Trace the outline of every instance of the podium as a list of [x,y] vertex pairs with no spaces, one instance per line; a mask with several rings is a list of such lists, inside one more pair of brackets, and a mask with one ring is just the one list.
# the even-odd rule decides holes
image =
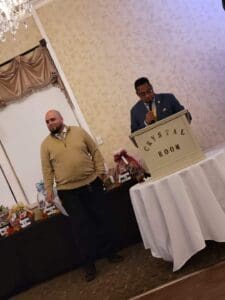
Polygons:
[[133,142],[139,149],[141,156],[145,162],[152,179],[158,179],[195,163],[205,158],[204,155],[198,143],[191,130],[191,128],[187,118],[188,110],[183,110],[155,123],[137,131],[131,134],[130,137]]

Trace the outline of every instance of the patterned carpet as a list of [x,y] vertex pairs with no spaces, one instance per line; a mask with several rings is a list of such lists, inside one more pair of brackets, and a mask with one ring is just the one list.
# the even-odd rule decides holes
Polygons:
[[99,260],[96,264],[98,272],[98,276],[94,281],[87,283],[84,281],[84,277],[82,269],[77,269],[61,275],[21,293],[11,298],[11,300],[34,300],[38,299],[47,300],[59,300],[63,299],[70,300],[74,299],[79,300],[125,300],[140,294],[188,274],[215,264],[216,263],[225,260],[225,243],[207,242],[207,247],[190,259],[182,269],[174,273],[172,271],[172,264],[164,261],[161,259],[153,258],[149,250],[144,250],[142,242],[119,252],[124,256],[125,260],[118,264],[111,264],[105,260]]

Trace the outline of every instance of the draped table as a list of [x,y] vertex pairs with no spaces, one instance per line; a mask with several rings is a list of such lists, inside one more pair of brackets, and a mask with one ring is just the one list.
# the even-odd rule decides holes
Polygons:
[[182,267],[189,258],[206,246],[205,240],[212,240],[220,242],[225,242],[225,149],[222,149],[206,153],[206,158],[198,163],[155,181],[147,181],[143,183],[137,184],[130,188],[130,194],[132,203],[145,248],[150,249],[153,256],[169,261],[173,262],[173,272]]
[[[1,280],[0,287],[0,299],[9,299],[12,295],[30,287],[34,284],[47,280],[52,277],[82,265],[82,260],[79,249],[74,245],[70,226],[68,218],[60,214],[48,218],[42,221],[35,222],[30,226],[6,238],[0,238],[0,255],[1,259],[0,268],[0,276]],[[109,221],[111,222],[113,231],[117,237],[115,247],[119,250],[141,241],[141,238],[129,196],[129,189],[135,183],[130,181],[105,193],[105,200],[107,204]]]

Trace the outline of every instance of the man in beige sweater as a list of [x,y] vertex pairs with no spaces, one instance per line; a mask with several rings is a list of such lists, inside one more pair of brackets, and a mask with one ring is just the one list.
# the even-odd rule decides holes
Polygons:
[[76,244],[80,251],[85,264],[85,276],[87,281],[93,280],[96,275],[96,270],[94,262],[96,257],[99,252],[99,248],[97,236],[101,236],[101,242],[105,244],[101,247],[102,251],[101,255],[106,255],[111,262],[118,262],[122,260],[122,257],[114,252],[113,234],[107,218],[103,189],[103,180],[105,175],[104,160],[98,148],[90,136],[81,128],[77,126],[66,126],[60,113],[55,110],[51,110],[46,113],[45,120],[50,133],[43,141],[41,147],[41,158],[44,183],[47,191],[47,201],[52,202],[54,197],[53,186],[55,181],[56,187],[63,206],[69,215]]

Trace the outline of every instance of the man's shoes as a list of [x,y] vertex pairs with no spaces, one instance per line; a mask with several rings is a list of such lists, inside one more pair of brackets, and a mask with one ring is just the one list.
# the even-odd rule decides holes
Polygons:
[[107,257],[109,262],[114,263],[118,263],[123,261],[124,259],[122,256],[116,253],[113,253]]
[[84,266],[86,267],[84,268],[85,272],[85,279],[88,283],[89,282],[95,279],[96,275],[96,268],[94,263],[90,263]]

